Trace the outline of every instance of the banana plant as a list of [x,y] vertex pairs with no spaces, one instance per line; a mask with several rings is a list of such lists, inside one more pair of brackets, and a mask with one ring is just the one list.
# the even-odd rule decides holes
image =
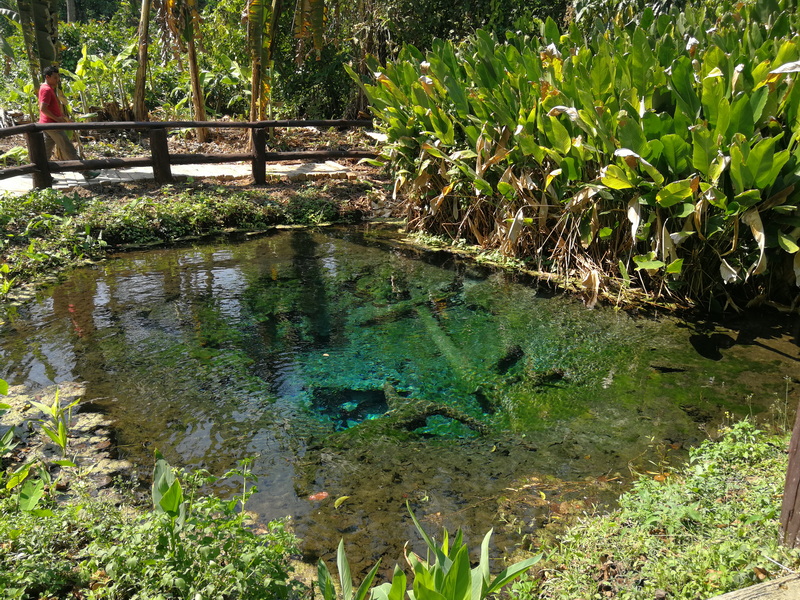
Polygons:
[[43,69],[58,62],[57,34],[58,14],[58,0],[17,0],[17,12],[25,46],[32,83],[37,90],[41,81]]

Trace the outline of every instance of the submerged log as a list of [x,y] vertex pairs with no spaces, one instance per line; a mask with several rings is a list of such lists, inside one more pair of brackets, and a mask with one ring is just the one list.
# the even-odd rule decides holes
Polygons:
[[487,434],[490,430],[486,424],[463,411],[450,405],[417,398],[405,398],[399,395],[395,388],[387,381],[384,385],[384,393],[390,410],[383,418],[389,419],[393,427],[411,431],[425,425],[428,418],[432,416],[441,416],[458,421],[481,434]]
[[481,435],[489,434],[491,430],[487,424],[457,408],[446,404],[417,398],[403,398],[390,383],[386,382],[383,389],[389,409],[386,413],[376,418],[363,421],[345,430],[326,436],[326,444],[339,448],[354,445],[362,446],[365,439],[384,436],[395,437],[401,432],[410,432],[425,426],[428,418],[434,416],[440,416],[457,421]]

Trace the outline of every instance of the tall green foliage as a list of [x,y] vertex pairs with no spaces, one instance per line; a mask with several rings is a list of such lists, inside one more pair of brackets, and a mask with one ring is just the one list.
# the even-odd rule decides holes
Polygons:
[[722,2],[717,10],[701,7],[656,14],[648,7],[634,21],[618,19],[587,41],[574,23],[563,33],[551,18],[539,23],[535,34],[508,33],[505,40],[480,30],[466,46],[437,41],[426,56],[409,45],[394,64],[370,64],[376,80],[363,86],[389,140],[381,160],[397,173],[397,190],[409,194],[408,211],[412,226],[501,248],[506,253],[534,259],[537,267],[581,278],[590,290],[602,288],[601,273],[620,273],[623,286],[628,272],[636,271],[640,282],[704,299],[723,283],[750,283],[756,275],[779,290],[800,282],[798,159],[800,92],[795,84],[800,65],[800,21],[789,0],[761,0],[743,5]]
[[407,576],[399,566],[395,565],[391,581],[370,588],[380,565],[380,561],[373,566],[357,589],[353,589],[350,568],[342,540],[338,546],[337,559],[341,596],[337,592],[327,565],[320,559],[318,563],[318,584],[323,600],[364,600],[369,592],[371,600],[404,600],[407,596],[409,600],[481,600],[499,593],[504,587],[518,578],[543,558],[540,554],[511,565],[493,577],[489,565],[489,547],[492,534],[491,530],[485,535],[480,548],[480,557],[477,566],[472,568],[468,548],[460,529],[452,539],[447,531],[443,530],[443,540],[439,545],[425,531],[407,503],[408,510],[417,530],[427,546],[428,558],[424,559],[406,548],[405,556],[413,576],[411,588],[407,589]]

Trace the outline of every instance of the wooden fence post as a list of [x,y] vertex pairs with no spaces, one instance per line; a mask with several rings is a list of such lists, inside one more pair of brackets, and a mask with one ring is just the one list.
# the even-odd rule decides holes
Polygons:
[[163,128],[153,128],[150,133],[151,156],[153,163],[153,172],[155,181],[160,184],[172,183],[173,179],[171,171],[170,158],[167,142],[167,131]]
[[39,131],[26,132],[26,139],[30,161],[36,166],[37,170],[33,172],[33,183],[35,189],[51,188],[53,184],[53,178],[49,166],[45,148],[44,133]]
[[252,141],[253,145],[252,152],[252,171],[255,185],[262,185],[266,183],[266,136],[263,128],[254,128],[252,131]]
[[782,540],[784,545],[793,548],[800,546],[800,406],[798,406],[796,418],[789,448],[789,458],[780,519]]

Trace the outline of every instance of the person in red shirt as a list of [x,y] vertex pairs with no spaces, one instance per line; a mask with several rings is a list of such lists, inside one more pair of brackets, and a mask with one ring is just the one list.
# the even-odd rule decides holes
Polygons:
[[[66,122],[69,120],[64,116],[61,104],[56,93],[56,89],[60,81],[59,67],[49,66],[43,70],[45,81],[39,88],[38,97],[40,112],[39,123],[49,123]],[[65,132],[60,130],[46,130],[45,135],[45,150],[49,160],[55,147],[58,147],[63,158],[67,160],[79,160],[79,154]],[[90,170],[84,175],[90,179],[96,177],[100,174]]]

